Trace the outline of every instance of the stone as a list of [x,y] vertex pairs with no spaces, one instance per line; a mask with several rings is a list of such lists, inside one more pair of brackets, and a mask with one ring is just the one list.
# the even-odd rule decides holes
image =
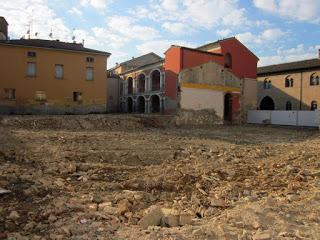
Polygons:
[[117,204],[118,212],[120,215],[126,214],[125,213],[130,211],[131,205],[128,200],[124,199],[125,200],[122,200]]
[[19,219],[20,217],[20,216],[17,211],[13,211],[9,214],[8,219],[15,221]]
[[118,212],[118,208],[114,207],[113,207],[111,202],[107,202],[105,203],[99,204],[99,208],[98,206],[99,211],[101,211],[107,214],[112,215],[116,215]]
[[182,215],[180,215],[179,220],[179,226],[192,225],[192,224],[194,217],[194,216],[186,214]]
[[268,240],[272,238],[271,233],[268,231],[264,231],[266,232],[258,232],[254,235],[253,240]]
[[160,207],[156,206],[153,206],[148,209],[148,213],[140,220],[139,224],[141,228],[146,230],[150,226],[159,226],[161,222],[162,217],[164,216],[162,211]]
[[211,206],[216,207],[227,207],[229,206],[224,200],[220,199],[213,199],[215,198],[211,199]]
[[175,215],[167,215],[162,217],[160,223],[161,221],[161,226],[166,227],[178,227],[179,225],[179,216]]

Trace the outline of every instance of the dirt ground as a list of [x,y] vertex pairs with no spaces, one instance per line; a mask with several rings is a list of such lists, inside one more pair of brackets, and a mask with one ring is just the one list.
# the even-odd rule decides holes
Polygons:
[[70,116],[48,117],[17,116],[0,118],[0,239],[177,239],[253,239],[257,240],[276,239],[320,239],[320,144],[319,131],[259,126],[175,127],[163,118],[151,117],[147,118],[123,116]]

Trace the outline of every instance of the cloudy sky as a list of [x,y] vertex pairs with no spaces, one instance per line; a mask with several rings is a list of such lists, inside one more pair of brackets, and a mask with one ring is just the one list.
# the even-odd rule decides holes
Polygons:
[[310,58],[315,58],[320,47],[320,0],[163,0],[41,0],[1,0],[0,11],[0,16],[4,16],[10,24],[9,29],[11,38],[19,38],[25,35],[31,22],[32,30],[32,38],[38,32],[38,38],[49,39],[49,35],[52,29],[54,39],[58,39],[71,42],[74,35],[79,43],[85,40],[85,46],[88,47],[111,52],[112,56],[107,67],[112,67],[115,63],[153,51],[161,56],[170,45],[176,44],[194,47],[220,39],[235,36],[252,50],[260,59],[259,66]]

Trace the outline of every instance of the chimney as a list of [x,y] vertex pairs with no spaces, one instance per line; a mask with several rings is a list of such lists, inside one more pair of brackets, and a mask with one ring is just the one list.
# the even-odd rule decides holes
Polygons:
[[8,24],[5,18],[0,16],[0,40],[7,40],[8,38]]

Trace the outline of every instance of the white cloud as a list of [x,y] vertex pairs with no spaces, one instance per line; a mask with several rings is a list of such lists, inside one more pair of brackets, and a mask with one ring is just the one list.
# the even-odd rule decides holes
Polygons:
[[222,37],[227,37],[233,32],[229,29],[225,29],[221,30],[219,30],[218,29],[217,34]]
[[146,41],[147,40],[152,40],[158,37],[159,35],[158,31],[152,27],[144,26],[136,24],[136,20],[133,18],[126,16],[113,16],[109,18],[108,18],[107,22],[108,28],[117,33],[121,34],[126,37],[130,39],[134,39]]
[[71,41],[72,35],[72,31],[67,27],[62,19],[58,17],[52,9],[47,6],[46,1],[42,0],[1,0],[0,15],[5,17],[9,23],[9,35],[15,38],[19,38],[26,35],[30,24],[32,37],[34,38],[37,31],[38,35],[38,38],[48,39],[50,31],[52,30],[55,38],[66,41],[68,40]]
[[161,56],[163,55],[165,51],[169,49],[171,45],[177,45],[191,47],[195,47],[195,45],[191,43],[185,41],[179,40],[173,41],[169,40],[165,40],[161,39],[163,40],[148,41],[138,45],[137,48],[137,49],[141,54],[145,54],[150,52],[154,52],[159,55]]
[[261,33],[256,35],[250,32],[241,33],[235,36],[240,40],[240,41],[246,44],[260,44],[268,42],[273,42],[277,41],[287,33],[283,32],[280,28],[270,28],[272,29],[267,29]]
[[308,59],[314,58],[318,57],[317,53],[320,48],[320,45],[308,47],[306,47],[302,44],[300,44],[296,46],[296,47],[288,49],[284,49],[280,48],[277,50],[277,54],[269,56],[266,56],[260,57],[259,66],[263,66],[277,64],[286,62],[290,62]]
[[246,17],[246,10],[243,8],[239,8],[238,0],[223,0],[225,1],[217,0],[152,0],[149,6],[138,6],[130,13],[140,18],[148,18],[154,21],[161,22],[177,22],[185,24],[189,27],[209,29],[215,26],[221,26],[222,23],[225,26],[240,26],[250,24]]
[[268,12],[281,15],[282,16],[290,19],[310,22],[320,24],[320,14],[319,16],[320,8],[320,1],[318,0],[262,0],[253,0],[256,7]]
[[107,6],[113,2],[113,0],[80,0],[80,4],[83,6],[88,6],[88,5],[100,10],[102,10],[106,8]]
[[190,34],[190,29],[186,24],[178,22],[165,22],[162,26],[163,28],[172,33],[178,35],[186,34]]
[[68,12],[73,15],[75,15],[79,17],[81,17],[83,15],[82,11],[75,7],[72,7]]

